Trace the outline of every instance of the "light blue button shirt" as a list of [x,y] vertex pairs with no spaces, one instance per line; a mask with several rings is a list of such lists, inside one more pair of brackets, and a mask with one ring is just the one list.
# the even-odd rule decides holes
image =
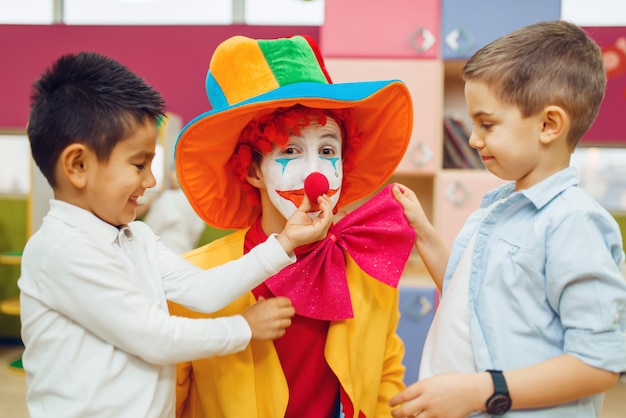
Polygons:
[[[507,183],[488,193],[481,202],[481,206],[468,220],[454,242],[444,281],[443,298],[447,286],[472,236],[477,233],[472,255],[469,295],[470,329],[477,370],[496,369],[506,370],[528,366],[565,353],[575,356],[591,366],[616,372],[626,372],[626,283],[620,270],[625,260],[619,226],[611,215],[579,187],[575,168],[570,167],[555,174],[529,189],[516,192],[514,183]],[[511,411],[506,417],[598,417],[602,395],[551,408],[531,411]]]

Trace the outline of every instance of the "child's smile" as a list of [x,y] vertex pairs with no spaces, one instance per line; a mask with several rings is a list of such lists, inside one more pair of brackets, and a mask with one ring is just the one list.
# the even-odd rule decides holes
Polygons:
[[156,143],[156,129],[153,124],[138,125],[130,136],[117,144],[106,162],[95,161],[95,155],[92,160],[94,168],[90,173],[90,178],[85,191],[84,202],[93,213],[104,221],[115,226],[126,224],[134,220],[136,216],[137,200],[144,194],[145,190],[156,185],[156,181],[151,169],[152,160],[154,156]]

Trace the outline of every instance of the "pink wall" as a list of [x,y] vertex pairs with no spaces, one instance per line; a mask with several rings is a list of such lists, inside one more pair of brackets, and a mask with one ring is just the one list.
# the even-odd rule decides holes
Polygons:
[[119,60],[141,76],[161,93],[165,99],[169,110],[181,116],[184,123],[210,108],[204,89],[204,83],[210,57],[216,46],[223,40],[234,35],[244,35],[256,38],[273,38],[298,34],[307,34],[319,40],[319,27],[272,27],[239,25],[223,26],[73,26],[57,25],[37,26],[15,25],[0,25],[0,129],[24,129],[28,118],[30,93],[32,84],[49,65],[62,54],[84,50],[96,51]]
[[626,132],[624,128],[624,123],[626,119],[626,32],[624,27],[587,27],[587,31],[602,48],[608,73],[606,93],[597,118],[592,126],[583,139],[581,143],[590,145],[597,144],[616,145],[623,146],[626,142]]

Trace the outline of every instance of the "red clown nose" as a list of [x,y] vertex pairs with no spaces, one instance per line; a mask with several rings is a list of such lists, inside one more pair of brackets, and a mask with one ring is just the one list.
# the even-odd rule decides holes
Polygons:
[[317,202],[317,198],[322,195],[329,191],[329,183],[326,177],[322,174],[318,172],[313,172],[306,178],[304,182],[304,186],[305,192],[310,201],[313,203]]

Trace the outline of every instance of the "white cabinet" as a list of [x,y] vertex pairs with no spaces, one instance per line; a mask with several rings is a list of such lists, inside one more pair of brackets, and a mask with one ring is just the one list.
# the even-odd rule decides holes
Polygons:
[[561,18],[565,20],[573,22],[581,26],[626,26],[626,1],[622,0],[596,0],[592,1],[586,0],[561,0]]
[[270,26],[283,25],[287,26],[291,25],[304,26],[321,26],[324,21],[324,0],[244,0],[244,23],[250,25],[266,25]]
[[54,0],[0,0],[0,24],[51,24],[54,20]]
[[156,1],[136,0],[63,0],[63,23],[70,25],[220,25],[227,25],[233,23],[233,5],[232,0],[162,0]]
[[71,25],[223,25],[238,24],[272,26],[321,26],[324,21],[324,0],[157,0],[63,0],[63,23]]

